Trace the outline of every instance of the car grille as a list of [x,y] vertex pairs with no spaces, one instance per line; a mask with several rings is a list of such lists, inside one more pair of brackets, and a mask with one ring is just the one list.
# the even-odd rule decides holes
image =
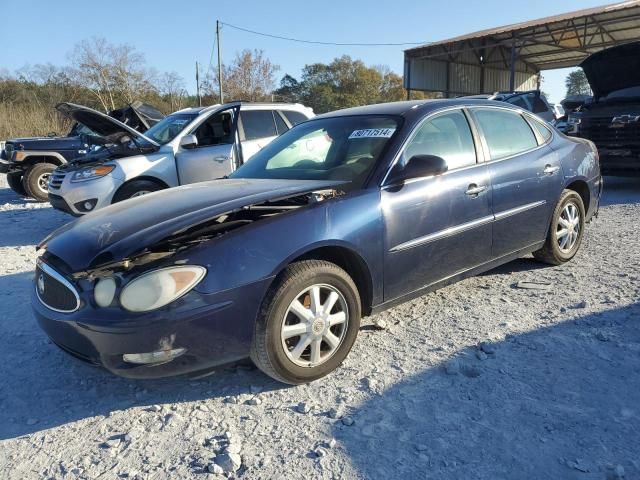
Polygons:
[[80,303],[78,294],[72,284],[47,264],[39,263],[36,268],[35,277],[35,285],[36,293],[40,301],[49,308],[55,311],[69,313],[78,309]]
[[640,144],[640,122],[634,122],[623,124],[619,124],[615,127],[612,127],[612,115],[607,117],[589,118],[580,132],[582,136],[591,140],[599,146],[612,145],[619,145]]
[[8,143],[4,145],[5,158],[9,160],[11,158],[14,148],[14,147],[12,144]]
[[49,180],[49,187],[52,189],[56,190],[60,189],[61,186],[64,180],[66,174],[59,172],[55,171],[50,175]]

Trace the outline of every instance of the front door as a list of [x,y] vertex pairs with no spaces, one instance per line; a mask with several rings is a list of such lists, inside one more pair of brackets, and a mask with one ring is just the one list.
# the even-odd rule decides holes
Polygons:
[[493,257],[500,257],[524,249],[545,239],[551,215],[562,188],[562,173],[559,155],[546,145],[552,135],[550,130],[542,124],[536,124],[537,120],[531,119],[531,124],[518,112],[501,108],[482,108],[478,107],[471,109],[484,138],[493,189],[493,211],[495,218],[493,229]]
[[239,107],[235,106],[225,110],[213,113],[192,131],[197,139],[197,147],[185,149],[181,146],[176,154],[177,166],[180,184],[186,184],[216,179],[228,175],[235,169],[236,153],[236,130]]
[[395,168],[401,168],[413,155],[438,155],[448,163],[448,171],[440,175],[406,181],[400,185],[385,185],[381,194],[383,216],[385,225],[385,277],[384,298],[388,301],[437,282],[465,270],[472,268],[489,260],[491,253],[491,225],[493,218],[491,210],[491,188],[487,165],[478,161],[477,148],[466,116],[461,110],[457,109],[442,113],[428,119],[416,129],[404,150]]

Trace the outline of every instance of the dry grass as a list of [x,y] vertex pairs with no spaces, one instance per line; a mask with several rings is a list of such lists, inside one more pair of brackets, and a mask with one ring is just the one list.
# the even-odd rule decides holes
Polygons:
[[0,140],[4,140],[19,137],[43,136],[50,133],[55,132],[60,135],[64,135],[70,130],[71,122],[60,115],[52,107],[42,107],[37,105],[25,106],[20,106],[0,103]]

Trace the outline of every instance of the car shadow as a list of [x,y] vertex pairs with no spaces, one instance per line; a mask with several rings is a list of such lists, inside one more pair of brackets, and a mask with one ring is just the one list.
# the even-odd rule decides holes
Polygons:
[[640,442],[640,341],[640,304],[596,313],[549,327],[507,336],[504,340],[479,347],[472,345],[443,360],[432,361],[430,367],[379,393],[373,392],[367,401],[346,411],[353,423],[349,427],[339,420],[333,423],[332,432],[341,448],[345,449],[354,467],[363,478],[479,479],[516,478],[522,479],[561,478],[565,479],[620,478],[611,469],[618,465],[622,466],[628,478],[640,478],[640,465],[637,461]]
[[[0,205],[8,204],[13,207],[0,211],[0,247],[8,247],[27,246],[38,244],[48,233],[73,220],[73,217],[63,212],[53,210],[50,206],[43,206],[38,202],[22,198],[9,189],[0,189]],[[12,206],[20,206],[18,209]]]
[[604,186],[603,195],[601,199],[600,206],[604,206],[624,204],[635,204],[640,203],[640,177],[616,177],[608,176],[604,178]]
[[531,257],[525,257],[523,258],[519,258],[508,263],[499,266],[486,272],[481,273],[478,277],[500,275],[509,275],[514,273],[552,268],[548,265],[538,261]]

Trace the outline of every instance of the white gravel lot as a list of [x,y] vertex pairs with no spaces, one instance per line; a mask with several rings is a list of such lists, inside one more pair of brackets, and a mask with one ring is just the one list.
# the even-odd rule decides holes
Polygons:
[[[177,378],[159,381],[135,381],[118,378],[67,356],[48,341],[31,315],[29,296],[36,243],[50,231],[71,218],[48,207],[20,199],[0,182],[0,479],[127,479],[222,478],[222,469],[229,478],[256,479],[432,479],[640,479],[640,180],[607,179],[600,217],[588,227],[582,250],[570,264],[552,268],[525,258],[478,277],[464,281],[366,320],[355,346],[343,368],[327,378],[306,386],[290,387],[277,384],[246,363],[226,367],[203,379]],[[237,461],[242,462],[236,473],[228,473]]]

